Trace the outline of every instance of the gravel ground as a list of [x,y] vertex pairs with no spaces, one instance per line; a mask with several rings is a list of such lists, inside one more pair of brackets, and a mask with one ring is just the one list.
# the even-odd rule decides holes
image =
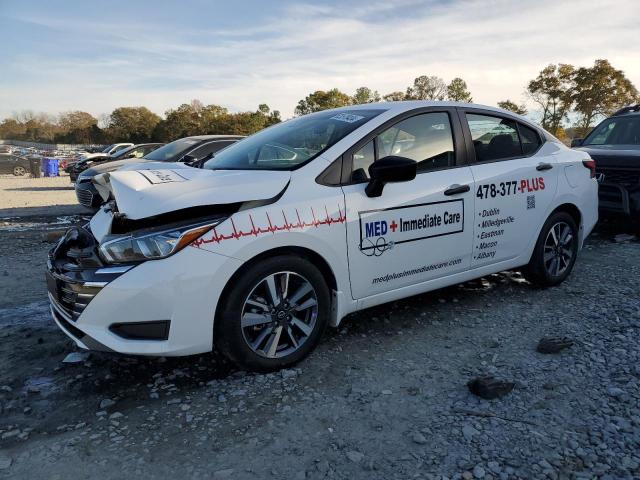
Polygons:
[[[73,186],[70,181],[68,174],[63,173],[62,176],[56,177],[34,178],[26,177],[16,177],[12,175],[0,175],[0,217],[19,215],[23,216],[27,214],[46,215],[51,208],[55,208],[57,212],[69,214],[81,212],[85,210],[78,204]],[[60,206],[73,206],[70,208],[60,209]]]
[[[315,353],[295,369],[263,376],[240,372],[214,354],[178,359],[147,359],[94,353],[75,364],[61,363],[73,346],[49,321],[42,272],[48,237],[43,224],[39,230],[0,229],[1,262],[0,267],[0,318],[0,478],[161,478],[266,479],[549,478],[640,478],[640,284],[640,243],[636,240],[614,243],[614,233],[602,231],[591,237],[570,278],[558,288],[535,289],[517,274],[505,273],[360,312],[347,318],[339,330],[330,330]],[[487,373],[516,383],[513,392],[498,400],[482,400],[468,392],[466,382],[478,375]],[[543,355],[534,349],[544,335],[566,335],[576,343],[559,354]],[[24,267],[16,276],[13,266],[22,263]]]

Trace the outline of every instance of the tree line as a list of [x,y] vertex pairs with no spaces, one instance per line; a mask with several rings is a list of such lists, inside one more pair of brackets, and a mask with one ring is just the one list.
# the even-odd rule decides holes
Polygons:
[[[66,112],[57,116],[27,111],[19,112],[0,122],[0,138],[47,143],[102,144],[123,141],[138,143],[151,141],[166,142],[190,135],[213,134],[227,134],[248,135],[281,121],[280,112],[263,103],[254,111],[232,113],[218,105],[205,105],[197,99],[173,109],[167,110],[162,118],[145,107],[119,107],[99,120],[87,112],[77,111]],[[622,71],[615,69],[606,59],[597,59],[592,67],[577,67],[567,64],[549,65],[542,69],[537,77],[527,83],[524,94],[536,107],[530,114],[544,128],[563,139],[568,133],[583,136],[597,121],[624,106],[640,101],[638,90]],[[351,95],[336,88],[312,92],[298,102],[295,108],[295,115],[301,115],[336,107],[385,101],[416,100],[442,100],[473,102],[472,95],[464,79],[456,77],[448,83],[436,75],[423,75],[418,77],[404,91],[396,91],[383,95],[365,86],[359,88]],[[526,104],[507,99],[499,102],[498,106],[522,115],[528,114]]]
[[65,112],[56,117],[48,114],[38,114],[28,111],[18,113],[0,122],[0,138],[47,143],[102,144],[125,141],[140,143],[152,141],[167,142],[186,136],[210,134],[231,134],[248,135],[280,121],[280,113],[272,110],[265,104],[260,105],[255,112],[244,112],[230,113],[226,108],[216,105],[203,105],[198,99],[173,109],[166,110],[164,119],[144,107],[118,107],[100,121],[88,112],[77,111]]

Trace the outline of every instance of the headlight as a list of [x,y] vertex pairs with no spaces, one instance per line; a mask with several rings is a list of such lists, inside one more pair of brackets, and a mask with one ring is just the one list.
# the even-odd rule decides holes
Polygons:
[[220,219],[204,224],[192,225],[136,236],[130,236],[118,238],[106,242],[99,247],[101,257],[108,263],[125,263],[166,258],[182,249],[214,227],[225,219]]

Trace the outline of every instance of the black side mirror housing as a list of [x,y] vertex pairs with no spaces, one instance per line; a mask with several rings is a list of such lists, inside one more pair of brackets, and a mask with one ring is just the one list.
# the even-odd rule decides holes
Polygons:
[[192,163],[198,160],[197,159],[195,156],[187,154],[188,155],[184,155],[180,161],[180,162],[187,163]]
[[365,187],[365,192],[368,197],[380,197],[386,183],[401,182],[410,181],[415,179],[417,171],[417,162],[408,158],[397,156],[387,156],[375,162],[369,166],[370,183]]
[[573,138],[571,142],[571,146],[572,148],[581,146],[584,140],[583,138]]

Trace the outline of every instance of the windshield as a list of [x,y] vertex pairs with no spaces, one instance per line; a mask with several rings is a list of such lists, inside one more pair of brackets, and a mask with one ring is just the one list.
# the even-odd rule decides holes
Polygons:
[[116,144],[111,144],[106,147],[100,152],[105,153],[106,153],[110,151],[114,146]]
[[292,170],[311,160],[353,131],[384,111],[382,110],[356,110],[326,111],[295,118],[272,126],[228,147],[216,154],[216,156],[205,163],[204,168],[214,170]]
[[635,116],[613,117],[608,119],[599,124],[589,136],[585,140],[582,145],[640,145],[640,115],[633,115]]
[[149,153],[142,158],[157,161],[171,161],[178,160],[180,157],[194,146],[200,142],[200,140],[188,138],[183,138],[167,144]]
[[136,146],[130,146],[116,152],[112,155],[112,158],[126,158],[127,154],[133,150],[136,149]]

